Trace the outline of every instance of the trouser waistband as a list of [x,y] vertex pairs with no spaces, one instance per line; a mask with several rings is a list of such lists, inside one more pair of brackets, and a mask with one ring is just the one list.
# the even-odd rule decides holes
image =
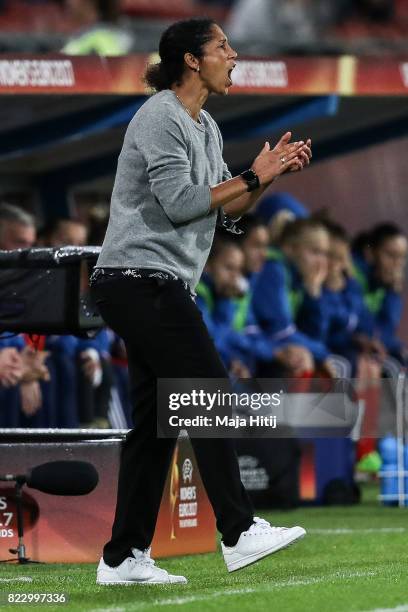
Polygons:
[[93,269],[93,272],[90,278],[90,285],[102,278],[106,279],[111,278],[127,278],[158,279],[158,281],[176,281],[182,284],[185,289],[194,299],[195,295],[191,290],[187,282],[175,275],[161,270],[144,268],[106,268],[98,267]]

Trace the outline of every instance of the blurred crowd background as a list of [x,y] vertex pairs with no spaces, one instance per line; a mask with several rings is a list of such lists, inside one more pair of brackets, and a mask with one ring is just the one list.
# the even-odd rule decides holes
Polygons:
[[[256,376],[296,379],[307,385],[308,380],[318,378],[358,378],[371,381],[385,376],[394,378],[406,367],[408,352],[398,332],[403,310],[403,294],[408,244],[404,229],[390,222],[377,223],[352,237],[325,208],[310,214],[304,203],[288,193],[274,190],[265,193],[254,213],[243,217],[238,224],[243,233],[233,235],[222,227],[218,227],[208,262],[196,291],[198,306],[232,379]],[[122,341],[110,330],[104,329],[93,339],[82,339],[71,336],[46,336],[35,341],[27,336],[0,335],[1,427],[131,427],[131,391],[128,385],[126,351]],[[108,220],[108,208],[97,204],[88,207],[82,217],[60,218],[43,226],[30,214],[18,206],[4,202],[0,206],[0,249],[7,250],[36,246],[47,247],[101,245]]]
[[171,22],[177,19],[206,14],[217,19],[227,32],[233,44],[239,47],[241,55],[268,55],[272,53],[335,54],[391,54],[406,51],[408,44],[408,2],[404,0],[284,0],[0,0],[0,51],[44,52],[61,51],[73,54],[98,53],[105,55],[118,55],[131,52],[156,52],[158,34]]

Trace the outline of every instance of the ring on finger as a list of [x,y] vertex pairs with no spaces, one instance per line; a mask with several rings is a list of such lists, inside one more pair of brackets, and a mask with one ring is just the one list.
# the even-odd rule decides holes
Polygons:
[[280,160],[283,166],[286,162],[286,159],[283,155],[280,159]]

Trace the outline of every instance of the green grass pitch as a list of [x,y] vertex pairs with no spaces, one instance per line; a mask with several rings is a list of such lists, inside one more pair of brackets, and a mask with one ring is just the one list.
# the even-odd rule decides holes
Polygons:
[[159,560],[160,565],[172,572],[187,575],[189,585],[171,586],[120,586],[100,587],[95,584],[95,565],[44,565],[32,566],[0,565],[0,595],[4,596],[4,592],[68,593],[69,603],[59,605],[49,604],[0,605],[0,610],[24,609],[65,610],[93,610],[101,612],[168,610],[218,612],[242,611],[255,612],[263,611],[318,612],[380,611],[408,612],[408,508],[382,508],[374,499],[371,493],[362,504],[353,507],[319,508],[303,508],[289,512],[261,513],[264,517],[279,525],[300,524],[308,530],[308,535],[296,545],[269,557],[247,568],[231,574],[227,573],[220,553]]

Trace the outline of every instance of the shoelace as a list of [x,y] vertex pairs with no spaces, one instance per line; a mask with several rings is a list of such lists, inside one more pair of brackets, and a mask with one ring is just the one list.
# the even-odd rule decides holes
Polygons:
[[[155,560],[153,560],[150,556],[150,548],[143,551],[136,551],[139,553],[137,557],[130,557],[132,564],[133,565],[137,563],[138,565],[153,566],[155,565]],[[132,553],[134,554],[133,551],[132,549]]]
[[260,530],[264,530],[281,532],[282,531],[286,528],[271,526],[269,522],[259,517],[254,517],[254,523],[247,532],[252,533],[250,532],[255,533],[259,531]]
[[263,528],[270,528],[271,526],[269,522],[259,517],[254,517],[254,523],[258,526],[259,526]]

